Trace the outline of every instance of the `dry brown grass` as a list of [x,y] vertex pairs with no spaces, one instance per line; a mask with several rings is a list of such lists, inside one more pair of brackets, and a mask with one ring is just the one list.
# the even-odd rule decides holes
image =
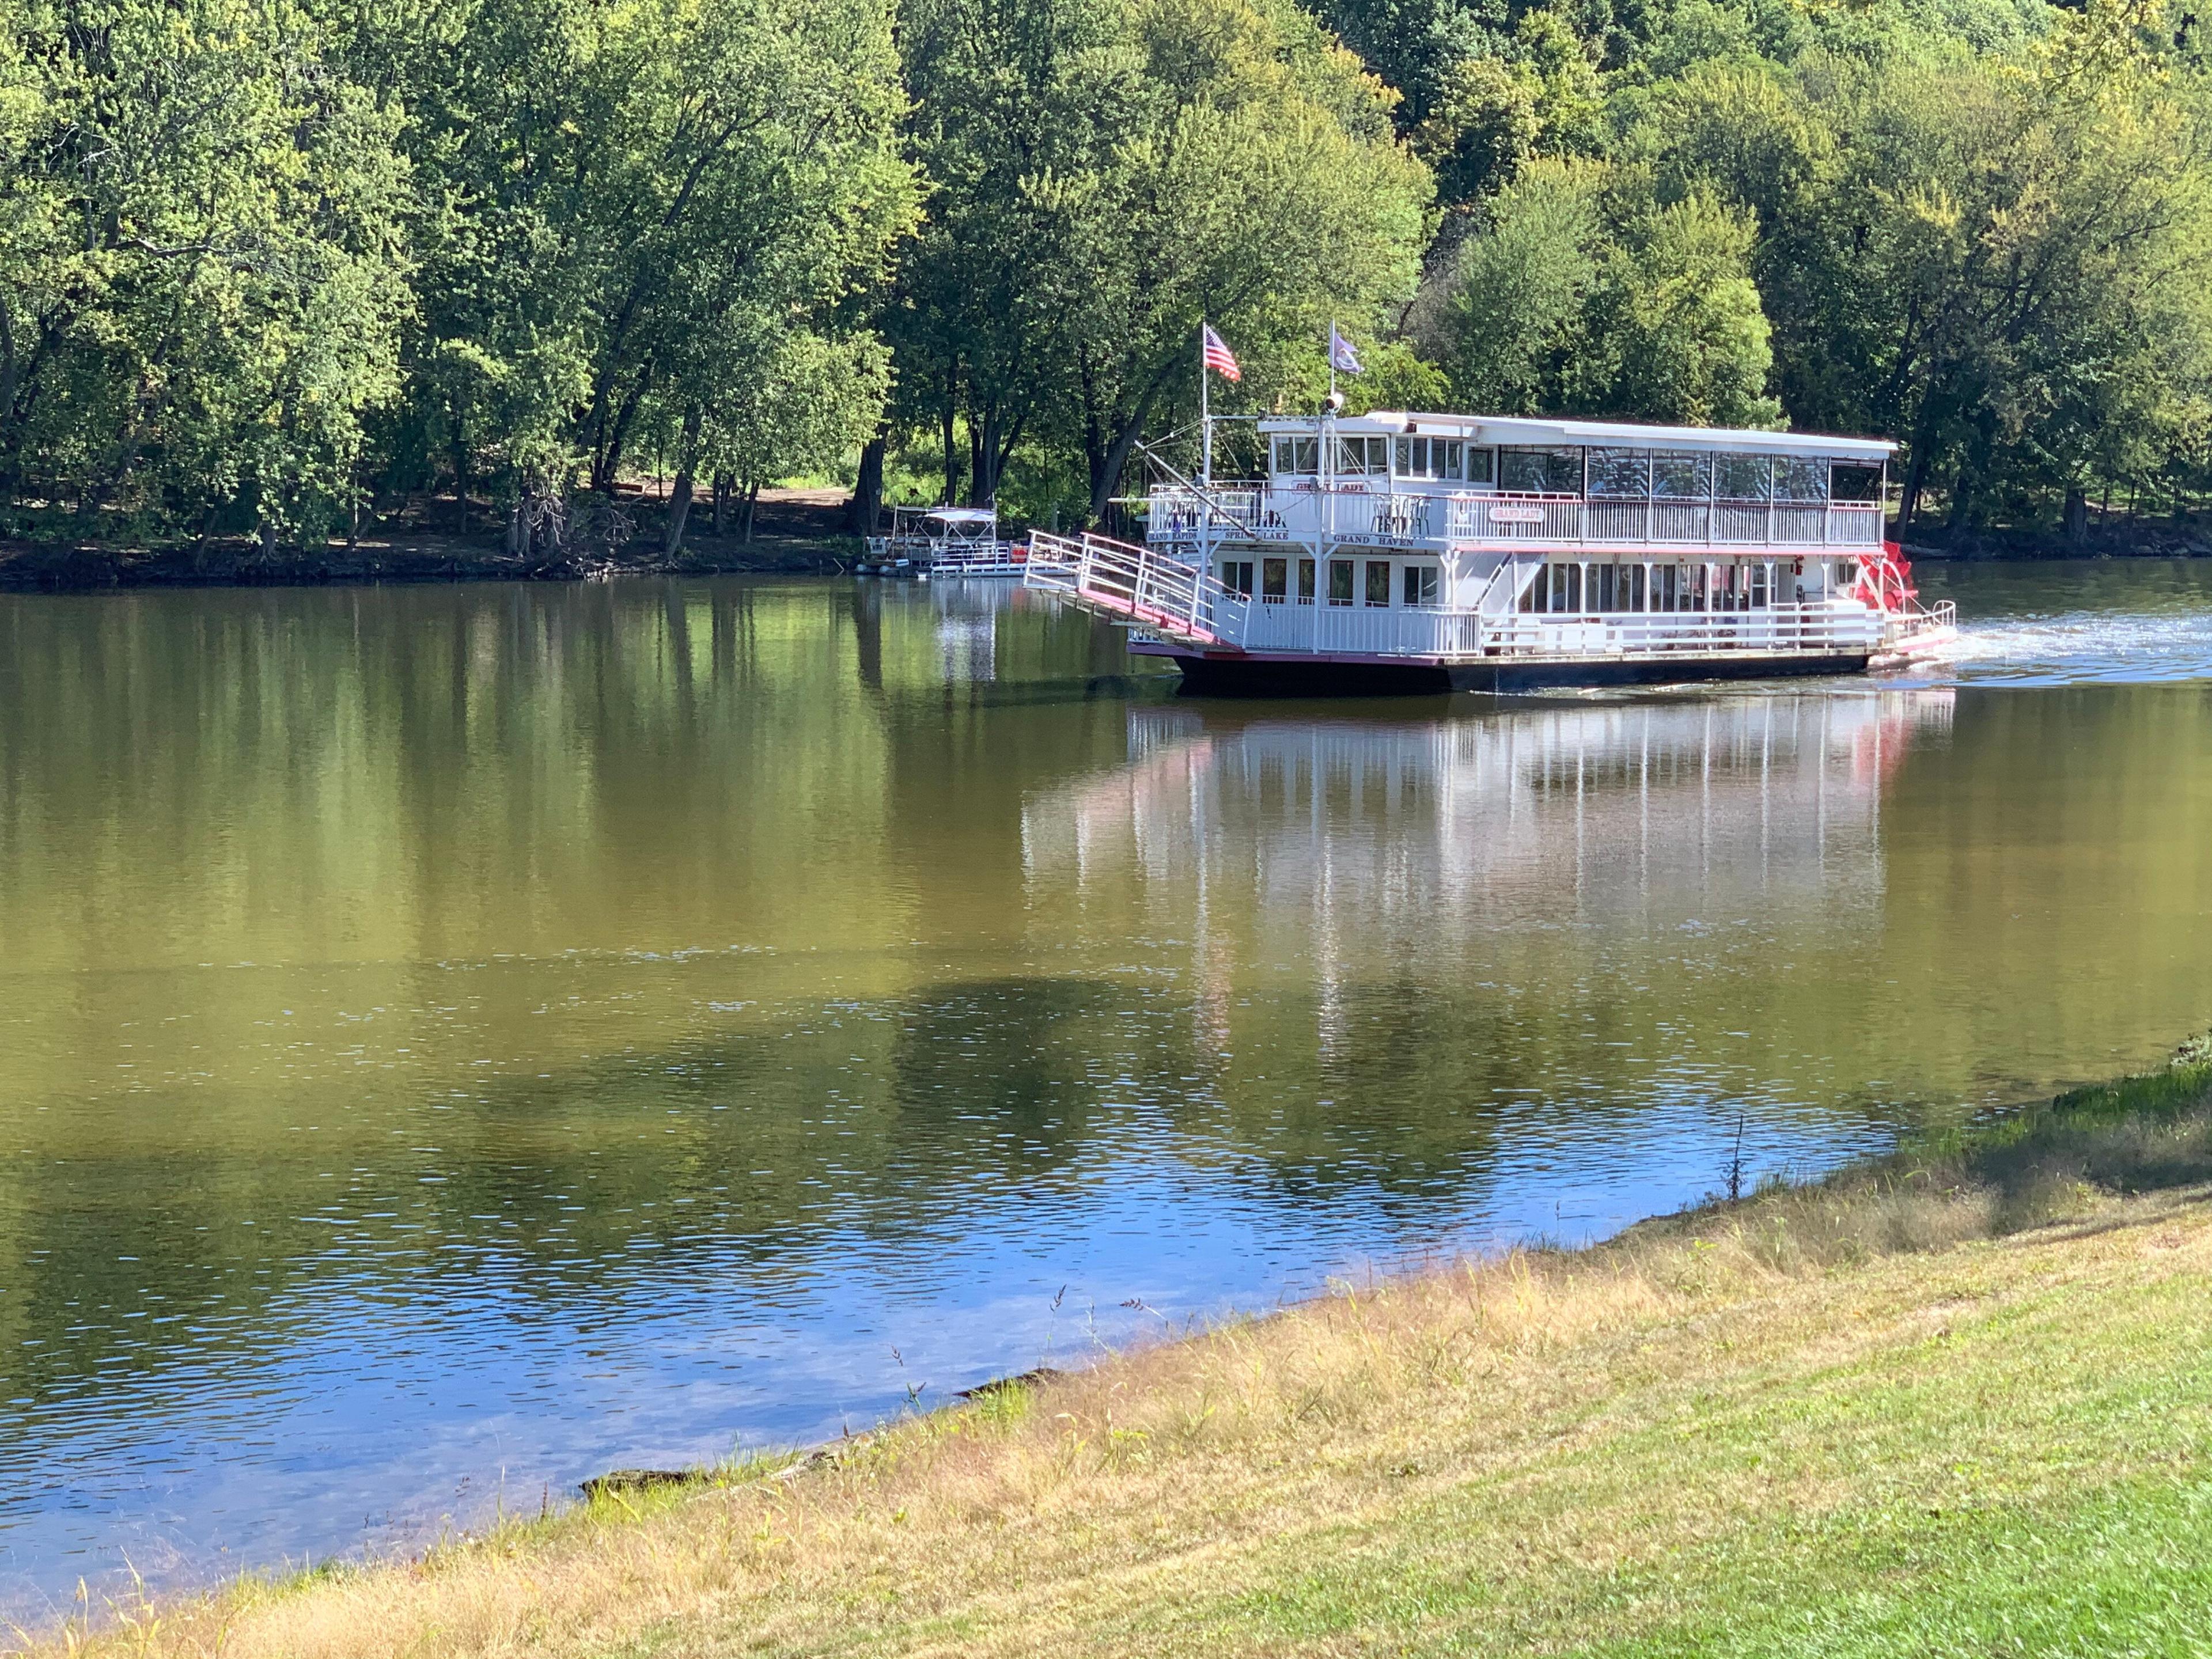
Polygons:
[[[1793,1540],[1803,1528],[1939,1525],[1962,1455],[1993,1470],[1978,1492],[2032,1514],[2135,1480],[2167,1480],[2212,1412],[2212,1384],[2185,1401],[2144,1333],[2178,1330],[2212,1278],[2205,1076],[2166,1090],[2157,1111],[2083,1103],[1979,1139],[1955,1139],[1835,1181],[1646,1226],[1590,1252],[1517,1254],[1378,1285],[1110,1359],[1082,1374],[909,1421],[793,1474],[753,1465],[673,1495],[619,1498],[404,1564],[345,1569],[284,1586],[241,1584],[195,1602],[125,1609],[96,1638],[73,1628],[49,1648],[234,1659],[592,1654],[1191,1652],[1637,1646],[1742,1593],[1727,1576],[1759,1560],[1810,1598],[1832,1571]],[[2097,1407],[2131,1364],[2180,1412],[2170,1437]],[[1709,1585],[1680,1565],[1711,1559]]]

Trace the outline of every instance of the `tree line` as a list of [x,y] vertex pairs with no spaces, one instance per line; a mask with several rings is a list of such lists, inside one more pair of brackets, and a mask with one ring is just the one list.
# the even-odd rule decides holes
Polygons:
[[1906,518],[2084,523],[2093,503],[2192,501],[2212,479],[2212,102],[2199,23],[2143,0],[11,0],[0,45],[0,504],[11,535],[313,546],[410,502],[449,500],[454,526],[541,550],[632,533],[617,485],[649,471],[669,480],[657,532],[672,550],[702,517],[742,526],[763,484],[799,475],[845,477],[864,515],[884,493],[998,502],[1027,516],[1096,520],[1142,473],[1140,445],[1188,448],[1201,319],[1227,336],[1244,367],[1216,407],[1243,414],[1316,406],[1331,321],[1362,347],[1354,406],[1443,406],[1886,433],[1901,439]]

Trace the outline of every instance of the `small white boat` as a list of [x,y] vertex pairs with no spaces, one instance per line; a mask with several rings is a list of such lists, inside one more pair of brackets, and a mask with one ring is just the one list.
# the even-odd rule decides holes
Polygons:
[[1900,550],[1883,536],[1891,441],[1804,434],[1378,411],[1357,417],[1272,418],[1259,422],[1268,475],[1248,481],[1176,480],[1150,492],[1143,543],[1033,534],[1024,580],[1128,627],[1131,652],[1174,659],[1192,690],[1274,694],[1486,690],[1854,672],[1935,648],[1956,631],[1952,606],[1920,605]]
[[995,508],[943,506],[927,509],[893,507],[886,534],[867,538],[863,566],[881,567],[902,561],[918,573],[946,577],[978,578],[1019,578],[1026,567],[1027,546],[1000,538]]

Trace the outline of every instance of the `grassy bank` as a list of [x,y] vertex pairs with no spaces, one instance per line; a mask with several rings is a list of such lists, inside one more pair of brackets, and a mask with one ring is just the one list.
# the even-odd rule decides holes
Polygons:
[[2212,1048],[2197,1045],[2166,1070],[1923,1143],[1832,1179],[1654,1223],[1588,1252],[1521,1254],[1344,1293],[904,1424],[836,1457],[726,1470],[702,1488],[613,1497],[402,1566],[349,1570],[129,1616],[94,1651],[230,1656],[1186,1653],[2203,1653],[2212,1639]]

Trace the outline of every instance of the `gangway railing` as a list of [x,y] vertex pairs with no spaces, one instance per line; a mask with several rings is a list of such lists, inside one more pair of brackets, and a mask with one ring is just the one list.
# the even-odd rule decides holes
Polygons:
[[1226,593],[1219,582],[1198,568],[1143,547],[1092,534],[1070,538],[1033,532],[1023,580],[1026,586],[1060,593],[1095,613],[1147,628],[1178,642],[1200,646],[1217,645],[1216,605]]

